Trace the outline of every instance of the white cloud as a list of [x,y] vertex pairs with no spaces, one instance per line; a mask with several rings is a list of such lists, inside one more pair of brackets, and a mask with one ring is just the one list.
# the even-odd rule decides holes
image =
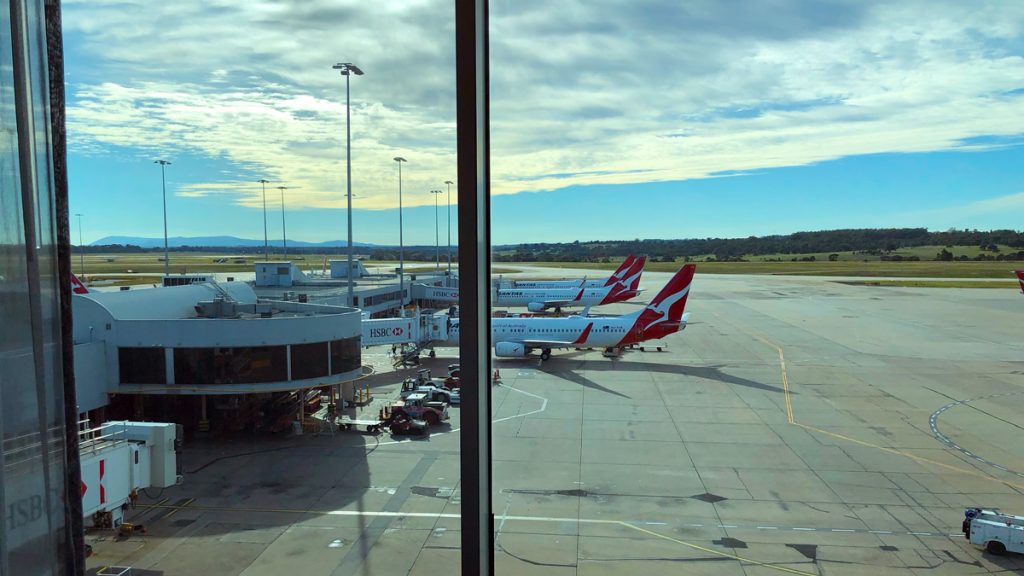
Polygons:
[[[494,193],[552,189],[574,184],[625,183],[707,177],[715,173],[805,164],[856,154],[945,150],[964,146],[965,138],[1024,134],[1024,57],[1024,3],[894,2],[642,2],[516,2],[492,2],[492,164]],[[182,150],[229,159],[267,178],[295,187],[294,203],[309,207],[341,206],[344,199],[344,84],[329,65],[349,58],[365,68],[367,75],[353,79],[353,186],[360,208],[387,208],[397,204],[395,155],[410,159],[404,168],[406,205],[431,204],[427,191],[455,177],[454,43],[451,2],[438,0],[392,3],[310,1],[292,5],[231,0],[160,3],[140,2],[66,2],[64,21],[96,68],[69,85],[71,146],[96,154],[115,144],[172,156]],[[184,188],[181,194],[238,193],[240,203],[256,206],[258,189],[245,182],[204,182]]]

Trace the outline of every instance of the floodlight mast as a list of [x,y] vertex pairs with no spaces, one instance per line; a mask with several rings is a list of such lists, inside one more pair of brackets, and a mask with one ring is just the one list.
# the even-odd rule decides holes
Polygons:
[[348,252],[347,256],[348,264],[348,306],[354,306],[353,267],[352,207],[351,174],[351,142],[350,119],[350,75],[360,76],[364,74],[360,68],[351,62],[334,64],[332,68],[338,70],[346,79],[346,160],[347,182],[347,222]]

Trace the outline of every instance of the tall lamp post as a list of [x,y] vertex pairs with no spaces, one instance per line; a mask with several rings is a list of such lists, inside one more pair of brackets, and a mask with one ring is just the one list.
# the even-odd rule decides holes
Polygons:
[[450,218],[451,196],[450,194],[451,186],[455,183],[449,180],[445,181],[447,187],[447,213],[448,235],[447,257],[448,275],[449,281],[451,277],[451,222]]
[[443,190],[431,190],[430,193],[435,197],[435,235],[436,257],[436,270],[440,270],[439,234],[438,219],[438,201],[437,199],[438,195],[443,193]]
[[153,161],[155,163],[160,164],[161,170],[162,189],[163,195],[163,214],[164,236],[164,242],[165,248],[164,252],[165,272],[165,276],[169,276],[168,236],[167,227],[167,214],[166,191],[165,170],[165,166],[169,165],[172,163],[163,159]]
[[402,197],[402,164],[408,161],[402,157],[395,157],[393,160],[398,164],[399,172],[399,184],[398,188],[399,208],[400,251],[399,273],[401,306],[404,308],[405,303],[404,286],[404,233],[403,220]]
[[270,182],[265,179],[261,179],[257,181],[262,185],[263,209],[263,218],[265,242],[265,260],[269,262],[269,247],[267,223],[266,183]]
[[78,220],[79,234],[80,258],[80,273],[83,277],[85,276],[84,253],[84,245],[82,239],[82,221],[81,219],[83,215],[80,212],[75,214]]
[[337,63],[331,67],[337,70],[346,78],[346,159],[347,181],[347,204],[348,252],[347,256],[348,262],[348,306],[354,306],[353,290],[353,254],[352,225],[351,160],[350,113],[350,78],[351,74],[364,75],[363,71],[353,63]]
[[289,187],[282,186],[278,186],[280,193],[281,208],[282,226],[282,232],[283,250],[284,254],[283,259],[287,259],[287,248],[286,237],[285,216],[284,191]]

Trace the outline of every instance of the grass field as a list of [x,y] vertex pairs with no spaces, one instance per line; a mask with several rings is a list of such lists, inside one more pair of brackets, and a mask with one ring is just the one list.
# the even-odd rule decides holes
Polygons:
[[[1024,262],[947,262],[931,261],[909,262],[881,262],[839,261],[793,262],[697,262],[698,272],[717,274],[760,274],[828,276],[933,278],[1012,278],[1012,270],[1024,268]],[[544,262],[528,263],[528,265],[557,268],[576,268],[600,270],[614,270],[618,264]],[[671,272],[678,270],[682,263],[647,262],[646,271]]]
[[[829,263],[826,254],[816,262],[769,261],[731,262],[698,262],[699,273],[803,275],[871,277],[944,278],[1012,278],[1012,270],[1024,268],[1024,262],[955,261],[947,262],[924,260],[918,262],[864,261],[848,259]],[[224,253],[171,253],[171,273],[232,272],[253,272],[255,262],[264,260],[262,256]],[[85,270],[90,275],[163,274],[162,253],[129,254],[94,254],[85,256]],[[532,262],[523,264],[533,266],[602,270],[614,270],[620,262],[614,261],[606,264],[592,263]],[[303,270],[322,270],[324,261],[324,255],[306,255],[300,260],[292,256],[293,261]],[[674,272],[681,266],[681,262],[647,262],[646,271]],[[422,273],[434,270],[433,262],[406,262],[406,273]],[[517,270],[502,265],[493,268],[494,274],[516,274]],[[366,261],[366,266],[394,266],[398,262],[382,261]],[[79,256],[74,254],[71,267],[76,274],[81,274]],[[916,248],[922,257],[935,253],[934,247]],[[954,247],[954,254],[967,253],[971,247]],[[131,277],[124,276],[115,280],[123,283],[136,282]],[[345,259],[344,255],[328,255],[327,259]],[[150,279],[141,279],[143,283],[154,282]],[[271,255],[272,260],[283,255]]]
[[877,280],[849,281],[835,281],[838,283],[856,286],[914,287],[933,288],[974,288],[997,289],[1008,289],[1017,287],[1019,283],[1015,281],[985,280],[963,280],[959,279],[941,280],[900,280],[881,279]]

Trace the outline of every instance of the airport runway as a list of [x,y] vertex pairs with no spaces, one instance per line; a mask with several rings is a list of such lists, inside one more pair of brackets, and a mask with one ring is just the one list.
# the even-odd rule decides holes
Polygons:
[[[699,268],[688,305],[692,325],[664,341],[667,351],[631,351],[612,361],[597,351],[560,351],[544,365],[537,359],[496,361],[503,384],[493,387],[495,514],[498,574],[978,574],[1024,570],[1024,557],[993,557],[972,547],[959,533],[963,507],[984,506],[1024,515],[1024,297],[1015,290],[925,289],[841,285],[822,278],[700,275]],[[148,497],[134,513],[148,526],[146,537],[97,543],[95,562],[128,563],[156,574],[458,574],[459,519],[458,408],[452,408],[453,422],[428,440],[402,441],[351,434],[186,445],[186,484]],[[646,273],[640,300],[651,298],[670,275]],[[629,313],[641,305],[627,302],[598,310],[603,313]],[[385,366],[384,350],[369,350],[363,359]],[[392,385],[374,388],[381,399],[396,387]],[[439,357],[433,365],[439,370],[451,359]]]

